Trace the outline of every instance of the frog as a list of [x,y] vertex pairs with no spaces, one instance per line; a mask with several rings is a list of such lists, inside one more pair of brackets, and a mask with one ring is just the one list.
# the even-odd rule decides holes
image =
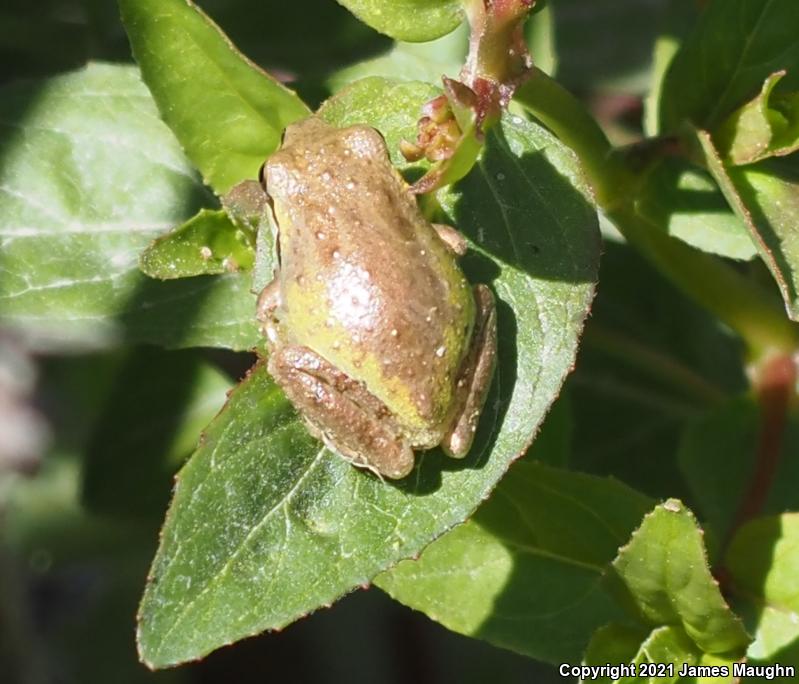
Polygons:
[[454,227],[428,222],[403,177],[392,164],[384,137],[367,123],[337,128],[315,115],[286,127],[280,147],[263,165],[258,176],[267,200],[267,216],[275,241],[277,264],[273,278],[258,295],[257,314],[268,351],[267,369],[300,414],[312,435],[353,464],[393,480],[405,478],[415,466],[415,452],[440,446],[449,457],[462,458],[469,452],[494,373],[497,341],[495,299],[487,284],[470,285],[456,259],[467,252],[467,241]]

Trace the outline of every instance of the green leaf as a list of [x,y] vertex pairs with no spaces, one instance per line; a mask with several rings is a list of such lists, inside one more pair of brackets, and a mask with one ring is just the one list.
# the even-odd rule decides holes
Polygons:
[[433,41],[423,43],[397,42],[384,54],[344,68],[333,73],[326,82],[332,92],[336,92],[345,86],[363,78],[376,76],[409,81],[422,81],[437,85],[441,84],[442,75],[457,79],[468,50],[469,27],[465,24],[450,33]]
[[0,97],[0,126],[4,132],[0,178],[0,322],[31,339],[38,347],[50,349],[95,348],[124,342],[150,342],[166,346],[224,346],[246,350],[258,340],[253,314],[255,303],[246,278],[237,274],[160,284],[141,275],[137,265],[139,254],[158,235],[181,222],[213,199],[203,188],[167,127],[163,123],[135,68],[94,64],[83,70],[45,80],[5,86]]
[[460,0],[337,0],[364,22],[373,28],[397,40],[416,42],[431,41],[452,31],[464,19]]
[[153,95],[161,114],[206,182],[221,196],[241,180],[255,178],[263,160],[278,147],[282,132],[286,125],[309,114],[308,108],[297,96],[240,54],[216,25],[189,0],[119,0],[123,20],[144,79]]
[[[735,665],[745,659],[742,658],[734,659],[728,656],[703,653],[696,664],[696,667],[691,670],[694,674],[691,676],[683,677],[680,681],[685,684],[738,684],[740,678],[735,675]],[[708,674],[698,674],[703,672]]]
[[[396,80],[423,81],[440,86],[443,75],[457,79],[468,52],[469,26],[465,22],[452,32],[435,40],[423,43],[397,41],[385,54],[343,68],[333,73],[325,82],[333,93],[345,86],[362,78],[377,76]],[[554,50],[554,29],[551,7],[545,6],[526,21],[525,36],[536,66],[550,75],[555,71],[556,57]]]
[[[604,664],[618,665],[631,663],[638,653],[639,647],[646,637],[648,633],[639,627],[620,623],[610,623],[595,630],[588,645],[581,663],[586,666],[600,666]],[[620,680],[622,672],[618,669],[615,673],[604,677],[596,675],[596,682],[615,682]],[[582,677],[581,681],[586,678]]]
[[141,270],[150,277],[165,280],[200,275],[219,274],[250,269],[254,262],[254,249],[251,243],[255,238],[236,225],[229,217],[225,210],[202,209],[198,214],[171,232],[157,239],[142,255],[139,262]]
[[[403,481],[387,484],[319,446],[261,366],[233,393],[227,406],[206,432],[205,440],[181,473],[142,604],[139,637],[143,659],[155,668],[196,658],[224,644],[288,623],[366,582],[401,559],[417,554],[424,546],[467,517],[489,493],[513,459],[525,450],[573,362],[577,340],[592,295],[598,247],[596,220],[573,157],[551,135],[534,124],[509,118],[489,136],[482,163],[447,199],[457,226],[474,242],[463,266],[472,281],[491,283],[499,301],[498,370],[473,448],[466,460],[455,463],[436,450],[419,459],[415,471]],[[412,132],[419,107],[434,93],[428,86],[372,80],[361,81],[321,108],[323,117],[339,125],[365,121],[380,128],[396,158],[399,140]]]
[[622,614],[601,582],[607,566],[652,505],[650,500],[617,481],[554,469],[526,459],[514,465],[487,503],[469,520],[429,546],[418,560],[406,560],[376,579],[376,584],[402,603],[423,612],[452,630],[479,638],[526,655],[554,663],[578,660],[594,628]]
[[[679,464],[691,489],[698,510],[706,520],[718,539],[726,539],[752,480],[761,440],[761,407],[754,397],[748,395],[732,399],[688,426],[683,435],[678,453]],[[799,509],[799,493],[795,485],[799,478],[799,463],[793,454],[799,453],[799,419],[793,411],[787,418],[781,437],[779,459],[773,482],[763,506],[763,513],[775,513],[790,509]]]
[[799,43],[795,40],[799,31],[799,14],[794,0],[711,0],[696,29],[675,56],[665,76],[660,99],[660,118],[661,132],[673,132],[686,119],[701,127],[713,130],[734,110],[756,94],[767,77],[776,71],[787,69],[789,74],[784,85],[793,89],[799,82]]
[[627,545],[620,552],[613,565],[619,577],[626,587],[635,606],[645,620],[654,625],[680,625],[702,651],[713,654],[742,651],[750,641],[740,620],[733,614],[723,599],[717,583],[709,571],[701,532],[692,514],[677,499],[670,499],[650,513]]
[[659,27],[659,32],[654,44],[649,90],[644,100],[644,131],[647,137],[655,137],[659,131],[660,100],[665,76],[672,60],[686,37],[697,23],[702,8],[693,0],[672,0],[666,3],[665,14]]
[[610,624],[600,629],[594,634],[585,655],[584,664],[588,666],[616,665],[625,664],[627,668],[616,670],[615,675],[583,678],[579,682],[594,682],[619,684],[676,682],[680,680],[679,673],[685,665],[692,665],[700,661],[700,653],[696,646],[681,627],[673,626],[656,627],[647,634],[620,624]]
[[725,157],[735,165],[749,164],[773,156],[783,156],[799,150],[799,93],[775,94],[774,89],[777,84],[785,75],[785,70],[773,74],[766,80],[759,95],[731,115],[721,126],[716,136],[720,149]]
[[91,511],[123,517],[161,516],[169,498],[173,476],[181,463],[195,449],[200,432],[221,408],[232,383],[227,377],[207,363],[197,351],[166,352],[153,348],[144,347],[133,351],[123,364],[103,405],[103,410],[87,445],[83,475],[83,501]]
[[677,158],[669,158],[662,160],[648,176],[636,199],[636,210],[654,224],[665,229],[670,234],[699,249],[731,258],[748,260],[756,256],[757,251],[744,224],[731,210],[723,195],[710,175],[701,169]]
[[709,134],[698,130],[697,135],[710,171],[735,212],[747,227],[761,257],[768,267],[779,287],[789,315],[792,320],[799,320],[799,232],[795,230],[799,216],[799,158],[795,157],[768,160],[744,167],[727,167],[722,160]]
[[756,662],[774,662],[799,667],[799,596],[796,585],[796,578],[799,573],[799,512],[759,518],[751,521],[738,530],[727,551],[726,563],[734,588],[753,604],[758,614],[755,638],[748,651],[749,659]]
[[533,6],[533,13],[527,20],[524,26],[524,33],[530,54],[536,67],[550,76],[554,76],[557,69],[558,59],[556,40],[555,22],[554,11],[551,4],[544,4],[538,3]]

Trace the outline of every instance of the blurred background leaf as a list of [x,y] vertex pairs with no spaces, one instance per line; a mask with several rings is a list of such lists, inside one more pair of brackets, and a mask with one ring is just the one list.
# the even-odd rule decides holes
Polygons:
[[108,347],[126,342],[149,342],[170,346],[217,346],[245,349],[258,341],[252,315],[255,300],[246,273],[160,282],[146,278],[138,269],[139,255],[152,239],[179,224],[201,205],[213,202],[158,114],[134,67],[92,64],[84,69],[52,78],[6,85],[0,103],[0,127],[6,131],[0,151],[0,324],[18,332],[38,348],[53,350]]

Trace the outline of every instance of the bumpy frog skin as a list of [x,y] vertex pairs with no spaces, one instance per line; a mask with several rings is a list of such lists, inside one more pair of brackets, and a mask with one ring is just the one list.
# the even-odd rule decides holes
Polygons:
[[414,466],[414,450],[441,446],[451,457],[462,458],[469,450],[494,369],[496,334],[494,298],[486,285],[471,287],[457,264],[456,255],[465,253],[466,241],[452,227],[431,225],[423,216],[404,182],[390,162],[385,143],[379,132],[362,124],[339,130],[313,117],[287,127],[281,149],[269,158],[262,171],[262,182],[270,198],[280,264],[274,280],[261,293],[257,310],[270,346],[269,371],[303,416],[313,433],[351,462],[389,478],[404,478]]

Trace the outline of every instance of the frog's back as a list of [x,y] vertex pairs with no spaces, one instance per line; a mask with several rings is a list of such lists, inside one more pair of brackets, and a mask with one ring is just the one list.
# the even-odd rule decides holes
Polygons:
[[[474,303],[471,290],[453,255],[424,218],[398,173],[391,167],[382,137],[371,128],[361,126],[341,131],[324,126],[310,145],[289,146],[277,154],[269,177],[283,175],[278,192],[290,192],[292,197],[274,197],[281,227],[281,288],[283,303],[278,315],[293,343],[308,346],[349,375],[363,381],[416,438],[419,446],[436,443],[451,406],[457,374],[468,347],[474,318]],[[291,155],[285,162],[278,155]]]

